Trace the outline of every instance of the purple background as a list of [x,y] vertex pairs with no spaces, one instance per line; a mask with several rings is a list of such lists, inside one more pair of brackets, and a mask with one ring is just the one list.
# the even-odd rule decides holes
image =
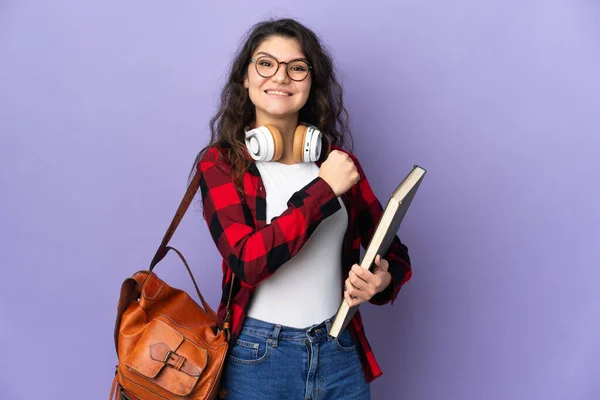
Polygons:
[[[0,399],[107,398],[116,361],[112,335],[120,284],[131,273],[146,268],[180,200],[194,156],[208,140],[207,122],[213,112],[229,63],[245,30],[266,16],[294,16],[316,30],[331,49],[342,76],[355,139],[355,150],[381,202],[415,163],[430,171],[399,232],[410,248],[415,274],[393,307],[363,307],[367,332],[385,374],[372,385],[374,399],[488,399],[600,399],[600,212],[598,204],[600,180],[600,5],[595,0],[484,1],[376,1],[362,2],[305,0],[289,7],[280,1],[211,2],[23,1],[0,1],[0,210],[2,285],[0,293]],[[216,306],[219,297],[220,259],[196,203],[171,243],[185,253],[209,302]],[[170,284],[191,290],[188,276],[173,254],[156,269]]]

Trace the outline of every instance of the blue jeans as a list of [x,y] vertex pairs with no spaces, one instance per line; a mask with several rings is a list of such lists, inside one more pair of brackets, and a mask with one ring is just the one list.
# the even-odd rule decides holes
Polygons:
[[231,400],[275,399],[294,400],[317,400],[335,399],[370,400],[370,388],[364,377],[356,345],[347,329],[336,340],[327,335],[332,319],[305,329],[299,329],[271,324],[247,316],[237,342],[230,347],[221,382],[222,392],[227,394],[226,399]]

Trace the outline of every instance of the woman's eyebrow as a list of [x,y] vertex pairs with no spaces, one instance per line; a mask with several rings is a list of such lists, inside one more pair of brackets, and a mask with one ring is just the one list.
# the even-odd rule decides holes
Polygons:
[[[269,56],[273,58],[278,59],[278,58],[267,52],[261,51],[256,53],[256,56],[260,55],[264,55]],[[304,57],[300,56],[300,57],[293,58],[290,60],[302,60],[306,61],[308,60]]]

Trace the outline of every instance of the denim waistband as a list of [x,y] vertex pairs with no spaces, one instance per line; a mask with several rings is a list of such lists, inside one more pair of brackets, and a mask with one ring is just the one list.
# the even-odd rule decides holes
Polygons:
[[323,338],[332,339],[332,337],[328,335],[334,316],[318,324],[313,325],[306,328],[296,328],[267,322],[249,317],[246,317],[243,324],[242,332],[254,336],[270,338],[274,340],[280,339],[285,340],[304,340],[308,339],[312,341],[317,341]]

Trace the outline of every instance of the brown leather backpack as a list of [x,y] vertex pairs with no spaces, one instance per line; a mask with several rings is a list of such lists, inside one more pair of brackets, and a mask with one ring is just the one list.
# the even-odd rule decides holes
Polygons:
[[[118,360],[116,373],[111,390],[111,398],[135,400],[181,399],[190,400],[217,399],[222,369],[225,361],[230,333],[229,317],[230,290],[225,321],[220,330],[216,314],[206,302],[199,290],[193,275],[183,255],[177,250],[167,245],[199,188],[199,180],[194,177],[148,269],[140,271],[123,281],[118,306],[114,337]],[[174,250],[182,260],[189,273],[203,306],[199,305],[184,291],[171,287],[159,278],[152,270],[165,256],[169,250]]]

